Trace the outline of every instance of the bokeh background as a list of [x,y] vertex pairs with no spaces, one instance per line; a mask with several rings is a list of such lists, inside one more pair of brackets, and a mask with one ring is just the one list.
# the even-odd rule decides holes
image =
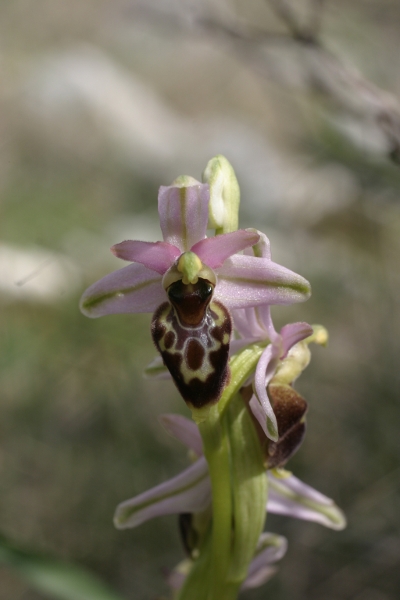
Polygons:
[[[242,190],[241,225],[260,228],[270,236],[274,260],[304,275],[313,285],[313,297],[304,305],[273,309],[277,327],[295,319],[324,324],[331,334],[328,348],[313,348],[313,361],[296,386],[309,402],[308,433],[301,451],[288,463],[291,471],[336,501],[348,516],[348,529],[337,533],[313,524],[271,516],[267,528],[289,537],[289,550],[274,578],[263,588],[247,593],[248,600],[396,600],[400,594],[399,335],[400,169],[398,159],[400,76],[399,68],[400,6],[396,0],[313,0],[298,2],[170,0],[15,0],[0,3],[0,305],[1,350],[0,451],[0,532],[18,546],[86,566],[127,599],[144,600],[168,596],[163,575],[183,557],[174,517],[164,517],[123,533],[113,529],[112,516],[117,503],[177,473],[188,463],[184,450],[161,429],[156,417],[163,412],[189,413],[171,384],[143,380],[142,371],[155,354],[149,335],[150,315],[112,316],[93,321],[80,315],[77,302],[85,287],[122,264],[107,249],[123,239],[159,240],[156,204],[158,186],[186,173],[198,178],[210,157],[222,152],[235,167]],[[46,598],[6,565],[0,567],[0,600],[40,600]]]

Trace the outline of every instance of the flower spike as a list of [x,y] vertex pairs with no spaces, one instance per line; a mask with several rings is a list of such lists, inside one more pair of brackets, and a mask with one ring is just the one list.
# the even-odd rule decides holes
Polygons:
[[[282,469],[300,445],[305,435],[307,403],[292,386],[310,360],[309,343],[326,344],[327,331],[319,325],[313,329],[306,323],[293,323],[275,331],[270,306],[305,301],[311,294],[308,280],[272,261],[269,239],[257,229],[238,229],[239,186],[232,167],[220,154],[206,165],[202,183],[188,176],[180,176],[169,186],[162,186],[157,194],[162,242],[126,240],[110,248],[115,256],[133,264],[105,277],[88,288],[81,298],[81,312],[91,317],[120,313],[152,312],[151,334],[160,355],[147,369],[147,375],[172,378],[179,392],[192,411],[193,422],[180,415],[163,415],[160,420],[166,430],[190,450],[191,465],[173,478],[120,504],[116,510],[114,521],[117,528],[135,527],[151,518],[168,514],[177,514],[182,541],[188,557],[169,576],[169,583],[180,600],[207,600],[234,599],[240,591],[257,587],[269,579],[276,569],[275,564],[286,552],[286,538],[263,531],[266,511],[316,522],[333,529],[345,527],[345,518],[334,502]],[[215,236],[207,237],[208,229],[215,229]]]

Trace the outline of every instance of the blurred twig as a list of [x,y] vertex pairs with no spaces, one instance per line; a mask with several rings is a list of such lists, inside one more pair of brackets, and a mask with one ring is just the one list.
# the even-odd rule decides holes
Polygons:
[[304,80],[310,91],[322,94],[350,115],[374,123],[383,137],[386,152],[394,162],[400,163],[400,104],[395,96],[381,89],[362,76],[353,66],[342,60],[324,46],[319,37],[323,4],[323,0],[310,0],[312,6],[311,17],[306,25],[301,25],[291,3],[287,0],[269,0],[277,14],[284,23],[289,33],[281,35],[263,31],[257,28],[245,25],[239,21],[228,23],[209,17],[201,19],[198,23],[210,34],[221,34],[233,44],[235,50],[246,57],[253,68],[261,69],[264,75],[271,75],[264,56],[260,55],[261,46],[275,42],[283,42],[296,45],[296,58],[302,62]]
[[267,0],[272,6],[275,12],[285,24],[292,36],[294,38],[300,41],[317,44],[317,40],[321,29],[323,9],[324,0],[309,0],[309,15],[308,22],[305,26],[301,25],[293,6],[289,0]]
[[[290,32],[293,38],[303,42],[307,42],[316,43],[316,31],[315,27],[305,27],[301,25],[293,8],[288,0],[269,0],[269,2],[272,6],[275,12],[285,24]],[[313,15],[319,13],[317,5],[311,14]],[[312,3],[317,4],[317,0]]]
[[[290,0],[267,0],[286,27],[288,33],[272,32],[246,23],[232,15],[216,16],[205,10],[197,10],[188,15],[186,20],[194,30],[229,44],[231,49],[253,69],[263,76],[280,78],[280,83],[291,85],[277,68],[272,69],[265,50],[274,45],[284,44],[293,48],[304,86],[312,93],[316,92],[332,103],[349,116],[373,125],[380,134],[384,151],[395,163],[400,163],[400,104],[395,96],[383,90],[369,81],[350,64],[337,56],[326,47],[320,38],[323,9],[323,0],[309,0],[310,11],[306,24],[301,24],[300,19]],[[156,18],[159,11],[154,5],[146,5],[147,16],[153,14]],[[176,14],[176,18],[182,23],[182,12]],[[142,10],[143,5],[138,3]]]

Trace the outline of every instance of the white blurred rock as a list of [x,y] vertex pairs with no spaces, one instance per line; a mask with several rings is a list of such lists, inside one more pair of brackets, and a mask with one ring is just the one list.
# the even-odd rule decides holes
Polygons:
[[26,248],[4,244],[0,245],[0,293],[3,299],[35,301],[47,303],[54,303],[74,294],[81,285],[81,275],[79,267],[67,256],[36,247]]
[[122,67],[99,48],[86,45],[74,47],[62,53],[45,58],[34,64],[31,74],[24,84],[25,93],[20,96],[31,115],[42,123],[55,144],[67,144],[70,151],[86,159],[85,148],[92,160],[104,160],[104,148],[119,156],[130,169],[168,186],[178,174],[188,174],[200,178],[201,172],[210,158],[218,153],[225,154],[236,170],[241,188],[243,214],[266,221],[271,211],[278,210],[283,217],[298,219],[300,224],[314,223],[329,212],[334,212],[352,200],[357,191],[354,178],[345,167],[333,164],[318,168],[306,164],[299,156],[291,157],[273,145],[263,131],[242,119],[235,120],[228,116],[197,115],[195,120],[186,117],[169,105],[154,88],[141,81],[136,74]]

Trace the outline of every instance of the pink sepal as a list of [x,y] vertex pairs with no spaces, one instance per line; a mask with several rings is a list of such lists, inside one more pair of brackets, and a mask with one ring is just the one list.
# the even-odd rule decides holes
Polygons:
[[211,485],[208,473],[208,467],[205,458],[201,457],[195,463],[173,478],[137,496],[118,505],[114,517],[114,524],[119,529],[135,527],[148,520],[155,517],[169,514],[192,513],[200,512],[206,509],[211,501]]
[[132,264],[104,277],[89,287],[84,293],[80,302],[80,308],[84,315],[94,318],[110,314],[126,313],[153,312],[163,302],[167,300],[167,296],[161,284],[161,276],[153,270],[148,269],[140,264]]
[[289,304],[307,300],[311,293],[310,283],[299,275],[288,269],[267,259],[252,256],[240,255],[234,255],[227,259],[223,265],[218,269],[218,281],[215,292],[215,297],[220,300],[230,309],[251,307],[260,305]]
[[313,521],[332,529],[339,530],[343,529],[346,525],[346,519],[343,513],[332,500],[292,475],[285,478],[278,478],[268,471],[268,478],[270,483],[267,507],[267,511],[276,514],[288,516],[310,521]]
[[175,185],[169,186],[161,186],[159,190],[158,200],[158,204],[160,223],[164,241],[179,248],[181,252],[188,251],[197,242],[205,238],[207,229],[208,218],[209,188],[208,184],[203,184],[199,183],[188,187],[180,187]]

